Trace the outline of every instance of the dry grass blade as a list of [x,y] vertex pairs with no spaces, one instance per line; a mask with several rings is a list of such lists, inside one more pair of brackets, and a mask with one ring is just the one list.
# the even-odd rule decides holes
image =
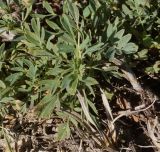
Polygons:
[[91,117],[89,113],[89,111],[86,105],[85,104],[84,98],[80,93],[78,90],[77,96],[80,103],[83,111],[88,121],[92,124],[97,128],[97,126]]
[[113,120],[113,116],[111,110],[108,100],[103,90],[100,88],[101,94],[102,99],[104,107],[105,107],[106,113],[109,120]]
[[107,117],[109,121],[108,120],[108,125],[110,129],[110,133],[111,131],[113,141],[116,141],[116,133],[114,124],[112,123],[113,119],[113,117],[110,105],[109,106],[109,102],[103,90],[100,88],[101,94],[102,99],[104,107],[105,107]]
[[[74,117],[74,119],[75,119],[83,126],[85,127],[83,128],[87,129],[87,132],[91,135],[92,135],[93,140],[97,143],[95,144],[98,144],[100,147],[102,144],[102,139],[98,138],[96,134],[96,131],[89,123],[88,124],[86,120],[82,120],[81,117],[81,115],[75,112],[73,112],[65,111],[66,114],[70,117]],[[85,132],[84,133],[85,135]]]
[[[138,113],[139,112],[145,111],[152,107],[156,101],[155,99],[150,105],[144,108],[139,109],[138,107],[138,110],[133,110],[132,112],[129,108],[129,110],[118,112],[121,114],[119,115],[115,118],[113,119],[112,123],[114,123],[119,119],[124,116],[127,116]],[[144,105],[139,105],[141,106],[136,106],[139,107],[144,107]],[[136,107],[135,109],[137,109]]]
[[[130,68],[129,66],[125,65],[126,66],[122,68],[122,67],[121,68],[121,69],[124,74],[126,79],[130,82],[132,86],[138,93],[142,93],[143,91],[143,90],[134,73]],[[114,58],[112,62],[116,65],[119,66],[121,66],[124,64],[122,61],[115,58]]]

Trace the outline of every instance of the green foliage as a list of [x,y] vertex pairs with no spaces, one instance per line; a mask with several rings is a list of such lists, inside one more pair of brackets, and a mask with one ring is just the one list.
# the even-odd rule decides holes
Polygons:
[[[110,89],[103,85],[102,82],[109,82],[113,77],[120,78],[121,74],[117,66],[113,65],[112,60],[115,59],[125,60],[126,63],[135,59],[140,61],[148,58],[148,54],[151,49],[155,48],[159,51],[160,34],[152,34],[155,30],[159,32],[160,24],[159,12],[157,8],[160,4],[158,1],[156,3],[146,0],[128,0],[124,2],[119,1],[91,0],[86,4],[70,0],[65,0],[63,6],[63,11],[62,15],[57,15],[55,11],[48,1],[43,1],[42,6],[45,10],[45,14],[38,14],[33,11],[34,1],[22,1],[16,1],[18,9],[17,16],[13,17],[14,10],[9,7],[14,1],[0,2],[0,30],[3,41],[0,46],[0,105],[2,110],[6,103],[14,104],[17,99],[21,102],[19,111],[25,113],[27,109],[35,107],[36,111],[40,117],[48,118],[53,116],[57,112],[61,111],[62,113],[66,111],[75,112],[82,115],[82,119],[86,119],[90,123],[97,129],[100,123],[98,120],[98,111],[95,106],[96,98],[100,85],[106,89]],[[74,117],[70,119],[63,117],[63,123],[58,125],[56,137],[57,141],[70,137],[70,126],[79,123]],[[146,67],[146,71],[152,71],[152,73],[160,73],[159,60],[153,65]],[[77,97],[78,92],[82,92],[84,97]],[[111,99],[112,93],[108,94],[108,98]],[[4,32],[12,32],[6,35]],[[12,38],[10,34],[15,34]],[[7,41],[5,40],[7,35]]]

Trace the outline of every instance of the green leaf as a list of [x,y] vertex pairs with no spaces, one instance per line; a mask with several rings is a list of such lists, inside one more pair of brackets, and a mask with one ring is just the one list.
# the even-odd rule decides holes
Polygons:
[[125,31],[124,29],[123,29],[119,31],[115,34],[114,38],[116,38],[121,39]]
[[150,48],[154,41],[151,35],[144,35],[143,38],[143,45],[146,47]]
[[59,26],[55,23],[47,19],[46,22],[53,30],[61,30]]
[[87,18],[91,13],[89,6],[85,7],[85,9],[83,10],[83,14],[84,18]]
[[126,46],[128,42],[129,42],[131,38],[131,34],[128,34],[124,36],[119,40],[121,41],[118,41],[118,48],[121,49]]
[[154,71],[157,75],[160,71],[160,61],[156,61],[154,65],[153,66]]
[[73,53],[75,49],[75,47],[70,45],[68,45],[64,43],[59,43],[61,44],[57,44],[57,46],[60,52],[71,53],[72,52]]
[[8,8],[6,4],[2,1],[0,1],[0,8],[4,9],[2,10],[7,10]]
[[90,54],[96,51],[101,49],[101,47],[105,44],[103,43],[99,43],[97,44],[92,46],[85,51],[83,55],[88,54]]
[[81,50],[82,50],[88,47],[88,43],[91,41],[88,35],[86,35],[88,36],[84,39],[80,45]]
[[13,71],[20,72],[22,72],[24,71],[24,68],[22,67],[15,67],[10,69]]
[[70,133],[69,122],[67,122],[59,124],[57,128],[57,132],[55,136],[55,141],[61,141],[69,138],[70,137]]
[[153,66],[154,71],[155,73],[159,73],[160,71],[160,61],[156,61],[154,65]]
[[0,93],[0,100],[2,97],[6,97],[6,93],[7,94],[13,89],[11,87],[7,87],[7,88],[1,90]]
[[[5,43],[3,43],[2,45],[1,43],[0,50],[0,60],[3,61],[4,59],[5,52],[4,51],[5,47]],[[2,63],[4,62],[0,62],[0,68],[1,70]]]
[[110,22],[109,20],[108,24],[107,33],[107,38],[109,39],[114,31],[113,30],[113,26]]
[[64,33],[60,38],[59,36],[59,40],[64,41],[62,42],[67,42],[69,44],[74,45],[75,43],[74,39],[73,39],[72,35],[66,34],[68,33]]
[[133,18],[133,13],[126,5],[122,4],[122,9],[124,13],[125,14],[129,16],[131,18]]
[[72,124],[76,127],[78,127],[78,123],[76,119],[74,117],[70,116],[69,115],[69,119]]
[[3,43],[2,45],[1,43],[0,50],[0,54],[4,51],[5,47],[5,43]]
[[55,13],[54,13],[52,8],[48,2],[47,1],[43,1],[43,6],[47,11],[53,15],[55,15]]
[[28,72],[26,76],[27,76],[32,80],[34,81],[35,77],[36,79],[37,66],[30,66]]
[[0,88],[5,89],[6,87],[5,83],[1,80],[0,81]]
[[98,115],[98,112],[94,103],[92,103],[87,97],[86,100],[88,104],[95,114]]
[[59,85],[59,79],[57,78],[53,80],[47,80],[49,79],[45,80],[43,80],[39,83],[43,86],[42,87],[41,91],[45,91],[45,90],[49,91],[53,94],[54,94]]
[[130,54],[134,53],[138,51],[138,46],[136,44],[132,43],[128,43],[123,49],[123,52],[126,54]]
[[72,3],[68,0],[67,2],[69,11],[71,14],[73,18],[77,25],[79,24],[79,12],[78,8],[75,3]]
[[23,75],[23,73],[21,72],[17,73],[15,73],[8,76],[5,80],[10,82],[11,87],[18,79],[20,79]]
[[148,58],[148,50],[146,49],[142,49],[144,50],[138,51],[137,56],[138,54],[138,59],[147,60]]
[[82,80],[85,84],[86,85],[88,85],[89,86],[98,84],[97,80],[91,77],[87,77],[86,79]]
[[45,15],[41,14],[31,14],[31,17],[36,18],[44,19],[46,17],[50,16],[50,14]]
[[46,74],[48,75],[52,75],[55,76],[60,75],[63,71],[63,69],[59,67],[54,67],[56,68],[52,68],[48,70]]
[[55,96],[51,95],[48,95],[44,97],[37,106],[37,107],[36,109],[39,114],[39,116],[43,118],[47,118],[51,116],[54,109],[57,105],[58,103],[59,105],[59,101],[58,96],[54,95]]
[[39,36],[40,38],[40,22],[38,18],[36,20],[33,18],[32,17],[31,24],[33,31],[34,29],[35,34]]
[[34,33],[31,32],[27,32],[25,35],[27,40],[32,44],[36,45],[34,46],[39,46],[40,44],[40,37]]
[[72,75],[70,74],[67,75],[63,78],[61,86],[62,90],[66,88],[67,89],[69,89],[69,86],[71,82],[73,79]]
[[[46,48],[49,50],[53,49],[55,45],[50,41],[55,38],[55,35],[51,35],[48,39],[47,41]],[[54,50],[55,52],[55,49]]]
[[32,5],[26,8],[27,10],[24,18],[23,21],[24,22],[27,18],[31,12],[32,10]]
[[110,61],[115,57],[116,49],[113,47],[111,47],[107,50],[106,55],[106,56],[109,60]]
[[41,38],[41,43],[44,43],[45,41],[45,30],[42,26],[41,33],[41,37],[40,40]]
[[76,91],[77,91],[78,79],[79,78],[74,78],[76,79],[72,81],[69,88],[66,90],[68,91],[70,95],[75,95]]
[[71,21],[70,21],[68,16],[64,14],[63,15],[61,18],[61,23],[63,27],[68,33],[68,35],[69,33],[73,40],[75,39],[75,38],[73,30],[71,23]]

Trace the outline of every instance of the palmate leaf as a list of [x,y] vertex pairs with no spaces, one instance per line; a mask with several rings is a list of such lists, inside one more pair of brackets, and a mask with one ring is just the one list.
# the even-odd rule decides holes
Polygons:
[[128,42],[129,42],[131,38],[131,34],[128,34],[124,36],[119,40],[121,41],[118,41],[118,49],[121,49],[126,46]]
[[55,141],[61,141],[69,138],[71,133],[70,132],[69,122],[67,122],[69,121],[65,122],[61,124],[59,124],[57,128],[57,132],[55,136]]

